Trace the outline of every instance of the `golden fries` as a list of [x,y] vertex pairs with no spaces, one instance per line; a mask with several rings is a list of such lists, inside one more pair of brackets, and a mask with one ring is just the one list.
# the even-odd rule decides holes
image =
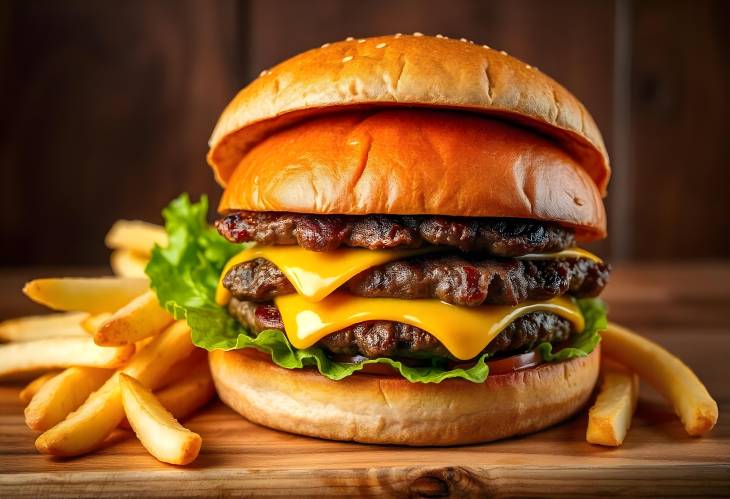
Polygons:
[[622,444],[630,425],[636,406],[639,387],[639,379],[636,373],[631,372],[624,367],[603,358],[601,366],[601,384],[596,401],[589,411],[588,424],[586,439],[589,443],[607,446],[618,446]]
[[116,250],[121,249],[129,250],[143,256],[149,256],[155,244],[165,247],[168,241],[166,233],[163,227],[156,225],[140,221],[135,221],[119,220],[112,227],[106,236],[105,243],[108,248]]
[[169,386],[156,392],[155,395],[163,406],[178,420],[182,421],[186,419],[198,409],[210,401],[215,394],[215,389],[211,374],[208,366],[207,361],[194,366],[190,371],[189,376],[177,383]]
[[71,412],[78,408],[92,392],[98,389],[112,375],[113,371],[109,369],[82,367],[72,367],[65,370],[43,385],[38,391],[25,409],[25,417],[26,425],[31,429],[37,431],[45,431],[61,421]]
[[110,259],[110,263],[113,273],[118,276],[123,277],[146,278],[145,268],[149,260],[147,256],[141,255],[130,250],[120,249],[112,252]]
[[81,312],[68,312],[36,316],[31,316],[7,320],[0,323],[0,341],[30,341],[45,338],[67,336],[85,336],[80,324],[88,318],[88,314]]
[[65,419],[42,434],[36,439],[35,446],[40,453],[58,456],[74,456],[86,453],[97,448],[124,416],[123,409],[120,402],[120,393],[118,383],[118,373],[115,373],[100,389],[92,393],[82,405],[75,411],[70,413]]
[[[86,401],[75,411],[68,415],[66,419],[38,437],[35,448],[41,453],[59,456],[73,456],[83,454],[96,449],[124,417],[118,373],[113,375],[100,389],[90,395]],[[189,355],[194,347],[190,340],[190,330],[183,320],[174,323],[137,354],[122,371],[135,378],[152,389],[156,388],[163,377],[173,364]]]
[[98,330],[101,325],[112,316],[112,313],[107,312],[94,315],[91,315],[81,323],[81,327],[85,330],[85,332],[93,336]]
[[613,323],[609,323],[607,330],[602,333],[602,353],[616,360],[639,374],[641,378],[645,379],[670,401],[688,433],[693,436],[699,436],[709,431],[715,426],[718,416],[718,407],[716,402],[710,395],[702,383],[688,366],[679,359],[655,343]]
[[44,384],[61,372],[62,371],[55,370],[44,374],[36,378],[27,385],[19,394],[19,398],[23,403],[28,404],[34,396]]
[[148,280],[138,278],[124,278],[103,277],[99,278],[61,278],[39,279],[28,282],[23,289],[24,293],[35,302],[56,310],[87,312],[93,314],[116,311],[130,301],[148,290]]
[[162,378],[158,384],[158,388],[163,389],[170,385],[175,384],[185,378],[189,377],[191,371],[195,369],[199,364],[203,363],[207,365],[208,361],[207,360],[208,356],[207,351],[201,348],[195,348],[187,357],[182,359],[173,365]]
[[150,290],[136,298],[115,312],[109,319],[102,323],[94,336],[94,341],[100,346],[117,346],[132,343],[158,333],[173,321],[172,316],[159,305],[155,293]]
[[95,344],[91,337],[82,337],[54,338],[0,345],[0,378],[6,375],[39,370],[73,366],[80,366],[114,368],[123,365],[133,354],[135,350],[134,344],[118,347],[101,347]]
[[163,406],[155,397],[151,391],[133,378],[121,373],[120,382],[124,409],[128,420],[138,438],[142,444],[154,457],[163,462],[180,465],[189,464],[197,457],[202,443],[201,436],[183,427]]
[[[177,378],[174,383],[167,385],[161,383],[162,388],[154,393],[156,397],[165,408],[179,421],[184,421],[198,409],[210,401],[215,394],[215,389],[207,360],[207,354],[204,350],[196,349],[193,353],[202,353],[201,357],[192,355],[172,367],[166,378],[178,375],[172,372],[178,370],[179,366],[185,366],[186,372]],[[120,423],[120,427],[127,429],[132,428],[126,419]]]

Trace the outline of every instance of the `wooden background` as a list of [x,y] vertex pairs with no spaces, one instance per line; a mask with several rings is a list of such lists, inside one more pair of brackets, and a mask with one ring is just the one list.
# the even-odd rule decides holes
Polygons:
[[302,1],[168,0],[102,2],[17,0],[0,3],[0,266],[79,264],[101,264],[108,258],[101,237],[117,217],[159,220],[159,210],[179,192],[208,193],[217,202],[218,190],[204,161],[207,138],[222,107],[246,82],[281,59],[328,41],[379,34],[413,31],[474,39],[518,56],[562,82],[587,105],[602,129],[613,160],[614,174],[608,202],[611,237],[599,249],[610,259],[713,259],[730,257],[730,177],[729,173],[730,3],[720,0],[514,1],[452,0]]

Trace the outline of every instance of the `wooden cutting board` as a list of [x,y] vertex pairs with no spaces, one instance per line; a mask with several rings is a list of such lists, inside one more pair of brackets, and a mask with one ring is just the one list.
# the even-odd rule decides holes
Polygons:
[[[33,445],[35,434],[24,426],[17,386],[0,385],[0,497],[130,497],[153,496],[180,497],[243,495],[321,496],[326,495],[492,496],[581,495],[670,496],[688,495],[709,496],[730,495],[730,332],[727,315],[730,310],[730,264],[705,265],[628,265],[618,268],[606,296],[611,308],[611,317],[662,343],[693,367],[720,404],[720,421],[712,433],[702,439],[688,437],[670,408],[651,390],[643,386],[638,410],[625,444],[617,449],[602,448],[585,443],[586,416],[583,412],[569,421],[540,433],[490,444],[445,448],[415,449],[323,441],[265,429],[245,421],[217,401],[185,425],[205,438],[202,453],[194,465],[184,469],[162,464],[147,454],[130,433],[116,433],[104,450],[76,459],[52,459],[36,454]],[[0,292],[9,292],[0,275]]]

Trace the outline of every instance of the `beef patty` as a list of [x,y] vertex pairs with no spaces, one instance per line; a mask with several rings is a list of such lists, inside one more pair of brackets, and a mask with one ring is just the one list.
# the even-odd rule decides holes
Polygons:
[[[423,298],[436,298],[456,305],[471,306],[486,304],[498,304],[515,305],[526,300],[543,300],[569,293],[577,298],[598,296],[606,285],[610,270],[608,265],[583,258],[559,260],[480,259],[461,255],[428,255],[411,259],[391,262],[366,270],[349,280],[342,288],[356,295],[366,297],[384,297],[408,299]],[[276,265],[261,258],[235,265],[224,277],[223,284],[236,298],[253,301],[270,301],[273,297],[296,292],[292,284]]]
[[[391,321],[367,321],[350,326],[326,336],[316,344],[330,354],[373,358],[384,357],[424,358],[440,357],[445,358],[453,358],[440,341],[424,330],[407,324]],[[542,342],[557,343],[568,339],[572,331],[572,324],[567,320],[549,312],[534,312],[519,317],[488,344],[483,353],[493,354],[507,352],[525,351]],[[229,304],[229,312],[242,324],[257,334],[266,329],[284,329],[281,316],[276,306],[270,303],[254,303],[233,298]]]
[[465,251],[480,251],[501,257],[519,256],[531,253],[555,252],[573,246],[575,241],[573,231],[553,223],[521,219],[466,218],[462,217],[381,215],[349,216],[240,211],[229,214],[215,223],[217,229],[229,241],[237,243],[254,241],[264,245],[299,245],[306,249],[316,251],[330,251],[340,246],[361,247],[373,250],[399,247],[410,248],[428,245],[450,246]]

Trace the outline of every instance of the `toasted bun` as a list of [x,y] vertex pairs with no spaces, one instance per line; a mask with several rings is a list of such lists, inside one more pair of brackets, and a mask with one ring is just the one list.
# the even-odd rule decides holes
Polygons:
[[600,354],[598,348],[589,356],[559,363],[550,363],[509,374],[489,376],[484,383],[479,384],[461,380],[447,380],[439,384],[412,383],[400,377],[357,374],[339,381],[332,381],[310,369],[289,370],[278,367],[260,353],[252,350],[212,351],[208,357],[219,396],[226,404],[252,422],[284,431],[322,438],[380,444],[422,445],[450,445],[484,442],[537,431],[562,421],[585,405],[597,380]]
[[276,130],[302,119],[343,107],[404,106],[435,107],[465,110],[502,116],[533,127],[553,137],[576,157],[604,194],[610,173],[606,150],[595,122],[581,103],[563,87],[538,70],[504,53],[467,42],[433,37],[396,35],[333,43],[298,55],[278,65],[244,88],[225,109],[211,137],[208,159],[220,184],[225,185],[236,166],[254,145]]
[[487,217],[513,217],[555,221],[574,227],[579,240],[591,240],[606,236],[606,219],[602,199],[594,182],[571,156],[551,141],[532,132],[500,121],[471,114],[450,111],[392,110],[335,113],[308,120],[271,136],[251,150],[235,170],[226,188],[219,207],[222,212],[234,210],[281,211],[326,214],[424,214]]

